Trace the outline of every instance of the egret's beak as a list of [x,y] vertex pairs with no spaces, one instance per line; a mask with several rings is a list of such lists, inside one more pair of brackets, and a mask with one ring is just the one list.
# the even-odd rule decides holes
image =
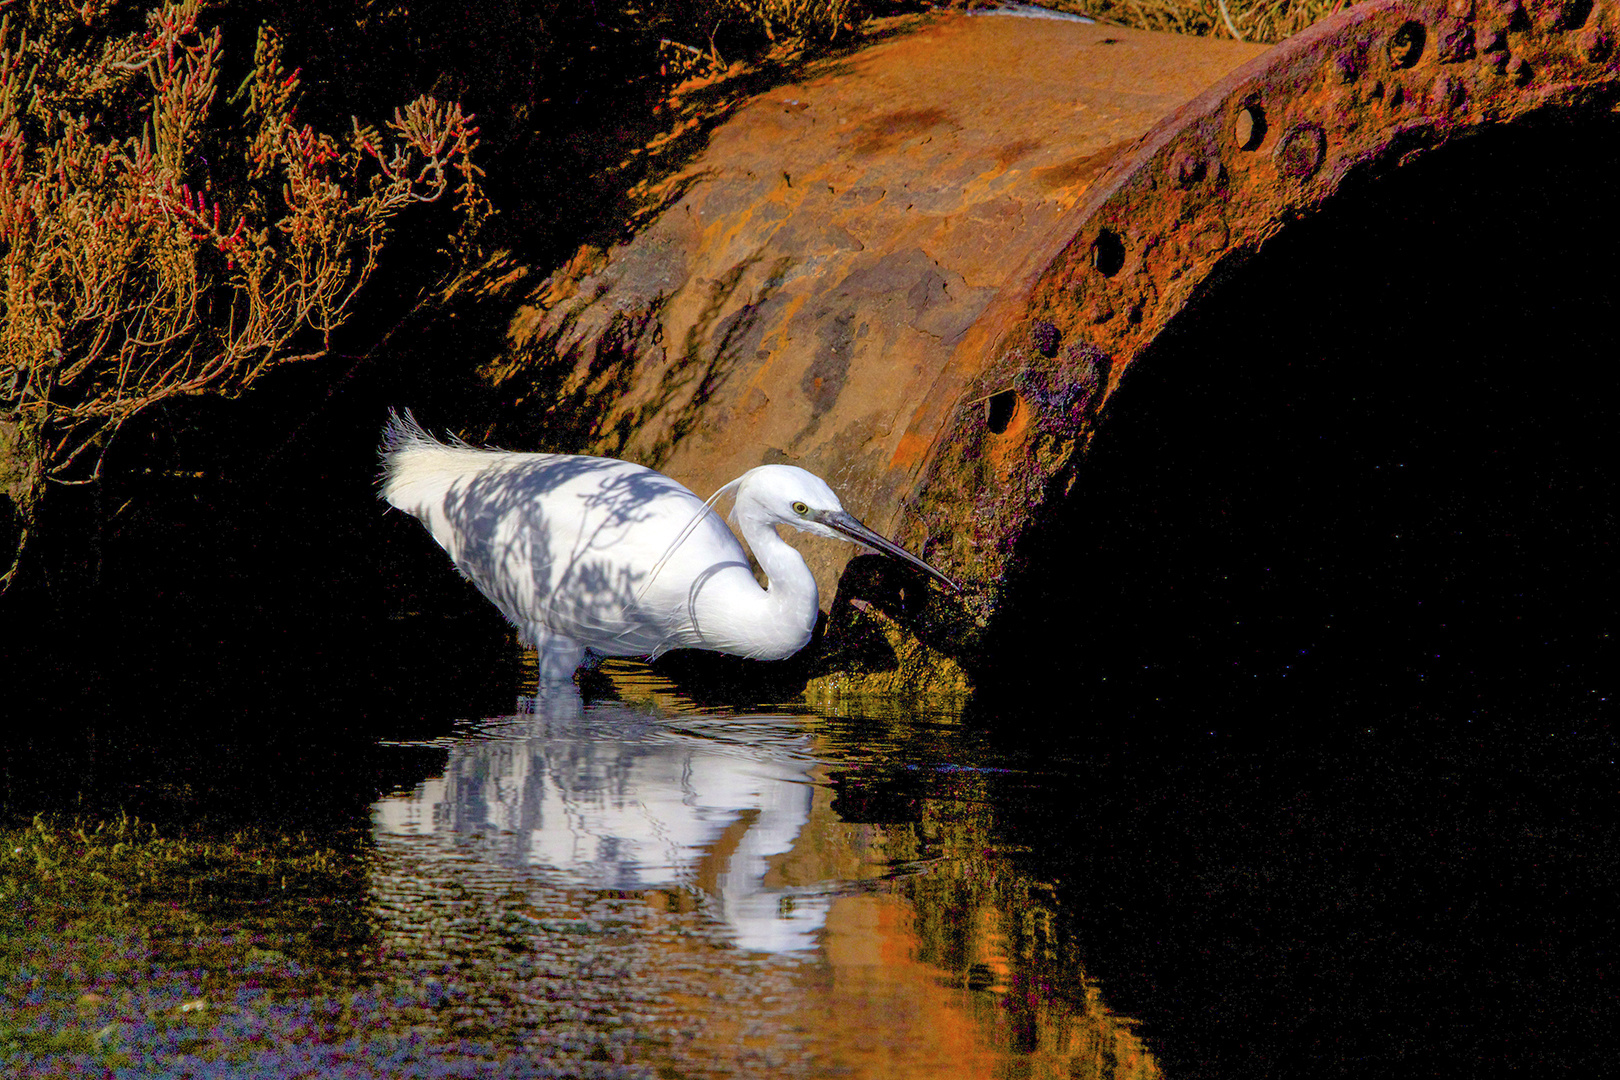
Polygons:
[[847,512],[841,511],[818,511],[813,514],[814,520],[854,542],[884,553],[922,569],[955,592],[961,592],[961,587],[953,580],[921,559],[873,531]]

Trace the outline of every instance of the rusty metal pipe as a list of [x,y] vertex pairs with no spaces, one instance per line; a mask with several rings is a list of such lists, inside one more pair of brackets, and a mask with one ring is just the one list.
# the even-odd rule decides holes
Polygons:
[[[542,415],[560,432],[594,417],[581,444],[553,448],[625,456],[657,466],[702,492],[760,462],[783,461],[810,467],[869,510],[868,521],[970,585],[965,612],[980,623],[994,618],[1000,582],[1031,520],[1085,448],[1123,374],[1223,262],[1251,252],[1332,197],[1350,175],[1374,176],[1460,136],[1548,114],[1603,114],[1620,99],[1615,0],[1380,0],[1349,9],[1272,48],[1041,20],[944,17],[816,69],[803,81],[757,97],[728,121],[671,189],[684,192],[658,220],[587,273],[552,278],[512,324],[514,348],[541,360],[505,370],[561,389]],[[850,554],[832,546],[806,553],[828,597]]]

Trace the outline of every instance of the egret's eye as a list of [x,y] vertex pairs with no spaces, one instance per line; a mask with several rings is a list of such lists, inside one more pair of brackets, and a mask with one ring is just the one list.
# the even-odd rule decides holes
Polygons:
[[798,515],[803,516],[809,514],[809,508],[807,504],[801,501],[796,501],[791,505],[792,510]]

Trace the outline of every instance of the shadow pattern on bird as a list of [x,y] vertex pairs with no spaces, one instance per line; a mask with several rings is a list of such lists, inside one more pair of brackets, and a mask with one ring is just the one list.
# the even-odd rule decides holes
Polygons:
[[[623,654],[657,654],[677,644],[695,644],[703,631],[690,604],[691,631],[668,637],[651,630],[661,621],[641,604],[637,594],[647,583],[649,572],[634,570],[612,554],[656,513],[649,508],[684,491],[665,477],[649,472],[624,470],[621,461],[563,456],[529,460],[481,473],[445,493],[442,509],[459,542],[453,554],[458,568],[492,602],[517,623],[527,639],[543,649],[555,626],[615,635],[623,644]],[[600,476],[578,500],[584,526],[573,535],[574,523],[558,529],[545,510],[548,495],[590,476]],[[717,561],[692,582],[688,595],[694,598],[713,575],[743,562]]]

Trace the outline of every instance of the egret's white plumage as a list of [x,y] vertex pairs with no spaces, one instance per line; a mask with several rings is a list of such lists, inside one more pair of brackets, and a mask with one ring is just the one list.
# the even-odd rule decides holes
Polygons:
[[811,638],[820,605],[816,582],[801,555],[777,535],[776,524],[871,546],[916,564],[955,589],[950,579],[848,516],[830,487],[806,470],[781,464],[756,467],[720,490],[735,494],[734,520],[768,579],[763,589],[754,578],[744,548],[716,512],[683,485],[651,469],[620,460],[571,455],[509,452],[442,443],[424,432],[408,414],[392,416],[384,434],[382,496],[389,504],[419,518],[460,569],[516,626],[538,653],[542,681],[566,680],[591,652],[600,656],[655,656],[671,648],[694,647],[761,659],[782,659],[800,650]]

